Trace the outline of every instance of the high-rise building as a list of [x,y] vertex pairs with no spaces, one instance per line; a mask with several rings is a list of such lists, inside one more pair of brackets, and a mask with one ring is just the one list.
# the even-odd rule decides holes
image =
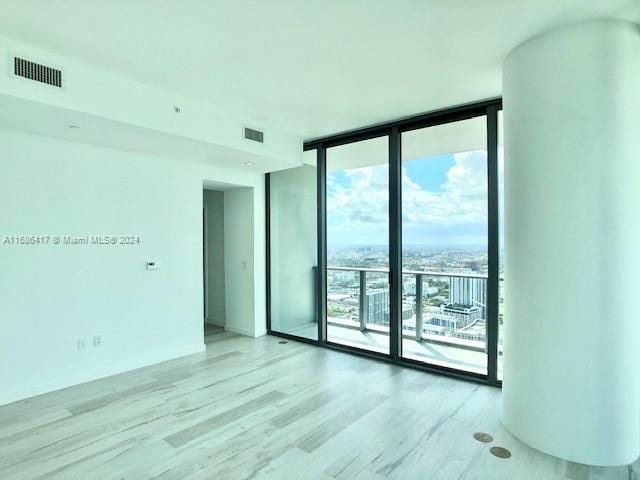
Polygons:
[[473,324],[479,317],[480,313],[480,308],[472,305],[456,304],[449,304],[440,306],[440,312],[432,315],[428,322],[429,324],[440,326],[451,332],[455,331]]
[[389,324],[389,290],[382,289],[376,290],[368,291],[366,297],[367,319],[367,323],[388,326]]
[[475,306],[480,308],[480,316],[486,319],[486,307],[487,281],[483,278],[471,277],[451,276],[449,282],[449,303],[455,304]]

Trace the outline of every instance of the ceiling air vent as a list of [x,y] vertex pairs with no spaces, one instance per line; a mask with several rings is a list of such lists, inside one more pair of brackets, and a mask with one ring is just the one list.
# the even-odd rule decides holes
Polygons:
[[62,86],[62,71],[54,68],[32,62],[18,57],[14,57],[14,75],[61,88]]
[[261,143],[265,142],[264,141],[264,135],[262,131],[260,131],[246,127],[244,129],[244,137],[245,139]]

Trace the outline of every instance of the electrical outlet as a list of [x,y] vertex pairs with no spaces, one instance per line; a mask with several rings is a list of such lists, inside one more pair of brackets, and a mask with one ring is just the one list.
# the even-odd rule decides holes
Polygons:
[[87,342],[86,338],[82,337],[79,337],[77,340],[77,349],[78,351],[83,350],[87,347]]
[[101,336],[94,336],[93,339],[93,343],[94,347],[101,347],[102,345],[102,340]]

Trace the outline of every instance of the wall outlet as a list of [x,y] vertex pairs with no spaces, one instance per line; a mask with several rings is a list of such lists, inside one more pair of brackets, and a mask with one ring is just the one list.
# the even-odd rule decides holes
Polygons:
[[93,339],[93,343],[94,347],[101,347],[102,345],[102,340],[101,336],[94,336]]
[[78,339],[77,337],[77,349],[78,351],[83,350],[87,347],[87,339],[83,337],[79,337]]

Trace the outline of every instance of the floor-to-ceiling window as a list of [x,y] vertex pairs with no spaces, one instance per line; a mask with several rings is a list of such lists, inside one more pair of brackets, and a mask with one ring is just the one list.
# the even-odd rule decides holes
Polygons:
[[[500,100],[496,100],[424,115],[305,143],[306,165],[268,175],[270,214],[270,332],[303,337],[323,345],[373,353],[395,363],[454,373],[495,384],[501,378],[502,364],[503,273],[502,210],[503,157],[497,117],[502,122]],[[308,313],[311,305],[316,316]]]
[[479,117],[409,131],[402,133],[402,264],[403,274],[402,355],[412,360],[484,374],[487,370],[487,284],[488,264],[486,116]]
[[389,282],[389,192],[388,137],[383,136],[376,138],[333,147],[326,150],[326,250],[327,254],[326,289],[326,337],[329,342],[382,353],[389,353],[389,303],[390,299]]

